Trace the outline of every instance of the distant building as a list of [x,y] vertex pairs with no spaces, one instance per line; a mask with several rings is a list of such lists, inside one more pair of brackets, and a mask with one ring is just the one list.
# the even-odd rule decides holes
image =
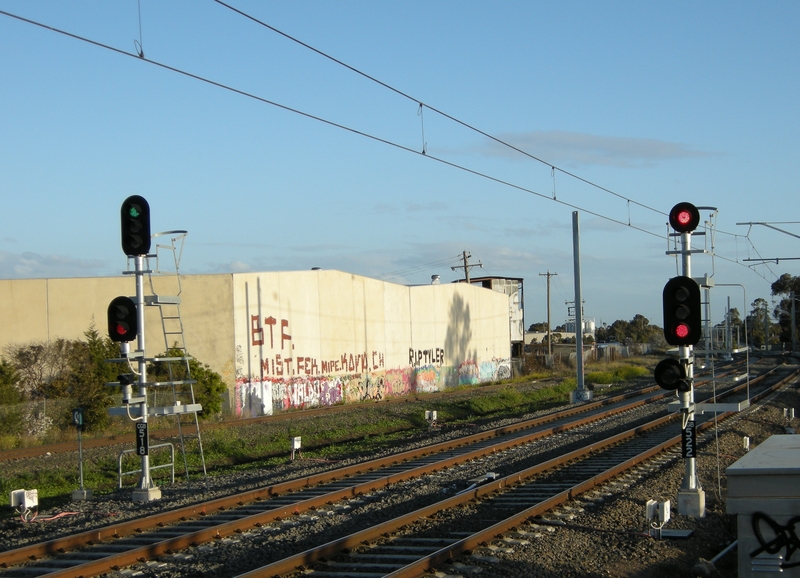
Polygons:
[[[525,343],[524,302],[523,278],[487,276],[470,279],[470,284],[476,285],[505,294],[509,297],[509,319],[513,358],[521,358]],[[458,280],[459,284],[467,280]]]

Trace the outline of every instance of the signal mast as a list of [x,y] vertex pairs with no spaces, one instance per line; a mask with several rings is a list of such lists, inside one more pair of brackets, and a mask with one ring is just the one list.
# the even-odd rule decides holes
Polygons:
[[700,215],[698,210],[692,203],[682,202],[673,207],[669,215],[669,222],[674,231],[673,235],[681,237],[681,248],[677,253],[681,255],[682,275],[670,279],[666,284],[663,291],[664,336],[668,344],[678,346],[678,359],[671,358],[661,361],[655,368],[654,376],[657,383],[663,388],[676,391],[680,401],[679,409],[681,416],[682,440],[682,453],[685,463],[685,476],[678,494],[678,513],[701,518],[705,513],[705,495],[698,481],[696,473],[696,439],[693,376],[694,365],[693,346],[699,342],[702,332],[701,297],[699,285],[691,277],[691,234],[699,225]]

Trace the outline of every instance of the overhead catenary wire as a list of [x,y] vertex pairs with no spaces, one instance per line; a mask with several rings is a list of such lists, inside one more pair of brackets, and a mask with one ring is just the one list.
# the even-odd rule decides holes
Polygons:
[[[436,108],[426,104],[402,91],[294,37],[220,0],[214,0],[219,4],[288,39],[418,104],[420,112],[424,107],[503,146],[507,147],[529,158],[550,167],[554,178],[557,171],[606,193],[626,201],[627,211],[627,221],[617,219],[557,198],[555,194],[555,182],[552,196],[493,176],[428,153],[424,139],[422,151],[404,145],[309,113],[185,70],[145,57],[141,48],[136,54],[0,9],[0,14],[125,56],[131,57],[161,68],[295,114],[407,152],[412,153],[507,187],[552,201],[569,208],[581,211],[589,215],[660,238],[659,234],[631,223],[630,207],[631,203],[664,216],[664,212],[619,194],[614,191],[552,164]],[[739,234],[717,231],[723,234],[739,237]],[[741,265],[738,260],[719,258]]]
[[[559,167],[484,131],[441,110],[423,102],[401,90],[338,59],[329,54],[310,45],[269,24],[258,19],[251,15],[220,0],[213,0],[218,4],[306,48],[399,95],[418,104],[420,113],[424,107],[444,117],[501,145],[517,152],[531,159],[550,167],[553,172],[557,171],[614,196],[662,215],[667,215],[667,213],[631,199]],[[553,193],[553,200],[555,200],[555,187]],[[423,155],[426,148],[423,142]]]
[[488,174],[375,135],[321,117],[280,103],[188,71],[136,54],[30,19],[6,11],[0,10],[0,14],[32,25],[37,26],[121,55],[127,56],[152,65],[260,102],[351,133],[426,158],[504,186],[552,201],[564,206],[656,237],[660,237],[658,234],[641,227],[630,225],[624,221],[554,198],[547,194],[492,176]]
[[[550,167],[553,181],[552,197],[545,197],[557,202],[556,187],[556,171],[575,179],[592,187],[626,201],[627,215],[627,223],[613,219],[609,220],[638,230],[642,230],[632,225],[630,208],[632,204],[663,215],[667,213],[627,197],[565,169],[559,167],[484,131],[437,108],[425,103],[411,95],[301,40],[221,0],[213,0],[218,4],[300,45],[309,50],[415,103],[419,106],[418,113],[421,117],[423,106],[444,117],[501,145],[517,152],[531,159]],[[424,137],[424,125],[423,128],[423,139],[422,154],[426,155],[427,147]],[[738,239],[741,235],[724,231],[718,231],[719,233],[732,236]],[[723,259],[740,265],[738,260]],[[598,216],[595,214],[584,210],[584,212]]]
[[[557,166],[453,116],[437,108],[425,103],[421,100],[349,64],[237,8],[221,0],[213,0],[218,4],[291,41],[403,97],[419,105],[418,114],[422,115],[423,106],[443,117],[529,158],[550,167],[553,181],[552,197],[539,194],[539,196],[558,202],[556,194],[556,171],[575,179],[587,185],[626,201],[627,215],[627,223],[608,218],[613,222],[639,230],[641,229],[632,225],[630,209],[632,204],[665,216],[665,212],[624,196],[614,191]],[[424,137],[424,125],[423,136],[422,154],[427,155],[427,144]],[[740,235],[723,231],[718,232],[738,238]],[[598,216],[597,214],[581,209],[586,213]],[[733,262],[739,264],[738,260]]]
[[[421,112],[424,107],[444,117],[501,145],[517,152],[531,159],[550,167],[553,171],[557,171],[614,196],[659,214],[666,215],[667,213],[631,199],[559,167],[484,131],[441,110],[423,102],[401,90],[338,59],[329,54],[310,45],[269,24],[258,19],[251,15],[220,0],[213,1],[268,29],[306,48],[399,95],[418,104]],[[555,199],[555,188],[552,197]]]

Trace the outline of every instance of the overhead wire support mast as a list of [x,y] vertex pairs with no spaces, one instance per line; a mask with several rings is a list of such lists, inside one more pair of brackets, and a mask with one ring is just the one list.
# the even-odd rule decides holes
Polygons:
[[[790,232],[774,226],[777,224],[800,224],[800,222],[744,222],[735,224],[740,225],[747,225],[751,228],[755,225],[763,226],[788,235],[800,239],[800,235],[796,234]],[[777,257],[773,258],[743,259],[744,262],[754,262],[763,263],[774,262],[778,265],[780,261],[793,260],[800,260],[800,257]]]

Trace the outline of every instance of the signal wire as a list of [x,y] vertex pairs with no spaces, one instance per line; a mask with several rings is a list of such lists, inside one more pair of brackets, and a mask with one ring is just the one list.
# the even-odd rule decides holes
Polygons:
[[442,265],[446,265],[452,262],[455,262],[461,258],[460,254],[451,257],[426,264],[414,266],[390,272],[377,276],[377,278],[382,279],[393,278],[420,272],[438,267]]

